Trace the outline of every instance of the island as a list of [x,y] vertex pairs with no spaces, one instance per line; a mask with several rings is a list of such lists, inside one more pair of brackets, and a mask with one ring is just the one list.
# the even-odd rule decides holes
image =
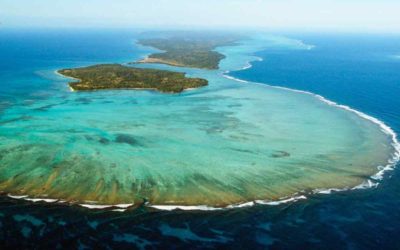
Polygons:
[[[314,96],[254,83],[243,84],[232,77],[224,77],[223,70],[193,69],[182,68],[176,72],[167,71],[174,67],[138,64],[132,65],[109,63],[67,68],[57,71],[68,78],[72,89],[87,92],[66,94],[53,91],[50,98],[36,98],[22,107],[17,99],[16,105],[8,105],[0,118],[0,193],[29,200],[80,205],[85,207],[117,209],[138,208],[142,211],[157,209],[205,209],[210,210],[266,204],[273,205],[306,199],[308,195],[326,194],[336,190],[349,190],[376,186],[385,169],[376,166],[392,167],[400,153],[396,135],[391,129],[376,119]],[[249,55],[254,53],[259,45],[275,46],[276,40],[250,40],[223,50],[227,57],[245,64]],[[173,94],[183,90],[207,85],[209,79],[209,86],[192,94]],[[224,65],[224,70],[236,70],[238,63]],[[30,99],[38,91],[34,89],[21,99]],[[93,55],[82,50],[82,57],[90,61]],[[103,94],[92,90],[121,89]],[[130,91],[136,89],[151,89],[156,91]],[[74,53],[74,47],[67,46],[69,53]],[[47,93],[52,86],[43,86]]]
[[169,37],[158,38],[151,38],[139,39],[138,41],[141,45],[154,47],[164,52],[154,53],[136,63],[159,63],[181,67],[187,67],[205,69],[218,69],[220,61],[226,57],[215,50],[216,47],[221,46],[233,45],[241,38],[237,35],[209,35],[209,36],[194,34],[190,34],[190,36],[186,34],[185,36],[177,35]]
[[81,91],[107,89],[146,89],[157,90],[161,92],[178,93],[186,89],[196,88],[208,85],[208,81],[200,78],[190,78],[185,76],[185,73],[175,72],[165,70],[151,69],[137,68],[126,66],[119,64],[102,64],[85,67],[70,69],[64,69],[57,71],[64,76],[76,79],[79,81],[70,82],[69,85],[72,90],[79,90]]

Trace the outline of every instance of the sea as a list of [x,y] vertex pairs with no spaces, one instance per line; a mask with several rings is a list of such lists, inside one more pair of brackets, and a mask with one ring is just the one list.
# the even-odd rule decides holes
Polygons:
[[[69,91],[67,80],[54,72],[58,69],[105,63],[128,63],[144,57],[156,50],[135,44],[144,31],[128,30],[65,29],[59,30],[1,29],[0,34],[0,122],[1,148],[6,149],[11,145],[21,151],[2,151],[0,158],[8,163],[11,155],[15,164],[0,166],[1,180],[8,177],[15,182],[13,189],[16,193],[4,192],[0,198],[0,249],[54,249],[58,248],[87,249],[297,249],[399,249],[400,217],[400,174],[393,156],[389,167],[380,167],[379,175],[374,178],[362,175],[362,166],[375,163],[374,159],[386,154],[388,150],[387,142],[395,145],[395,135],[400,133],[400,36],[395,34],[281,33],[254,32],[251,40],[232,47],[221,47],[216,50],[227,54],[227,59],[221,62],[222,72],[206,73],[193,69],[182,69],[161,65],[137,65],[143,67],[180,70],[194,76],[204,76],[216,83],[207,88],[185,92],[179,97],[145,91],[133,92],[129,90],[79,94]],[[254,114],[264,114],[272,111],[279,112],[270,122],[292,120],[292,125],[279,124],[271,134],[275,137],[281,126],[288,132],[285,140],[297,134],[303,143],[307,133],[324,136],[312,139],[315,145],[298,143],[300,149],[289,148],[292,158],[301,153],[302,159],[313,160],[304,152],[338,148],[346,138],[342,153],[335,152],[329,159],[317,158],[322,162],[337,161],[334,157],[343,154],[348,157],[327,168],[316,171],[310,176],[295,171],[287,174],[299,182],[279,186],[279,177],[271,176],[273,194],[311,187],[317,182],[321,189],[267,202],[238,203],[223,209],[209,209],[213,206],[181,206],[179,210],[172,206],[123,206],[115,207],[67,202],[57,197],[33,197],[22,194],[37,191],[36,180],[49,171],[32,164],[42,164],[63,147],[62,153],[57,154],[57,159],[76,157],[77,150],[89,159],[106,155],[104,159],[90,162],[78,161],[91,167],[73,177],[66,175],[63,189],[53,193],[62,196],[74,187],[75,199],[87,194],[78,188],[84,176],[88,180],[96,175],[94,168],[118,156],[117,167],[107,170],[114,174],[124,174],[124,168],[118,169],[130,158],[124,158],[132,149],[131,137],[115,145],[119,152],[113,153],[108,145],[96,144],[99,134],[111,143],[115,135],[126,135],[127,131],[140,131],[139,144],[162,148],[180,145],[176,140],[158,142],[149,131],[179,129],[182,141],[190,142],[184,152],[190,160],[183,161],[186,165],[195,162],[206,167],[215,161],[220,165],[238,162],[246,164],[248,158],[254,158],[255,163],[245,173],[251,178],[259,163],[268,158],[248,155],[248,151],[270,152],[272,146],[261,147],[259,135],[249,141],[229,145],[244,147],[235,154],[218,146],[226,144],[226,139],[218,137],[222,131],[250,130],[254,132],[264,132],[261,121]],[[257,184],[260,191],[268,192],[268,183],[263,186],[261,178],[241,180],[239,174],[234,183]],[[226,110],[226,100],[235,97],[229,107],[254,108],[252,112],[246,111],[233,119],[231,110]],[[200,132],[190,136],[196,127],[185,125],[190,120],[201,124],[200,130],[208,135],[199,142]],[[211,169],[212,175],[220,178],[233,174],[229,168]],[[169,171],[168,181],[184,174],[171,166],[156,172]],[[282,149],[293,142],[282,142],[272,156],[282,155]],[[309,109],[309,113],[298,113],[294,116],[285,116],[283,111],[303,111]],[[210,181],[206,187],[213,191],[208,196],[211,202],[218,198],[211,196],[215,188]],[[362,180],[359,188],[341,187]],[[317,113],[321,121],[313,125],[310,119]],[[192,101],[201,104],[202,110],[195,108],[187,104]],[[182,197],[194,197],[198,197],[189,191],[182,192]],[[348,174],[345,170],[354,166],[359,172]],[[256,105],[247,106],[249,97],[257,100]],[[257,197],[257,191],[247,192],[246,196]],[[153,127],[144,126],[141,118],[151,123]],[[143,157],[143,151],[135,151],[135,157]],[[189,158],[194,149],[202,153]],[[292,130],[299,124],[308,129]],[[232,193],[225,199],[237,201]],[[270,173],[287,173],[278,168]],[[32,148],[27,146],[39,143],[42,147]],[[231,185],[230,179],[226,178],[222,184]],[[344,172],[339,175],[328,175],[340,170]],[[157,119],[148,114],[157,111]],[[27,142],[23,148],[17,146],[23,141]],[[72,165],[77,172],[82,165]],[[143,177],[152,172],[138,172]],[[358,118],[360,113],[371,120]],[[137,107],[133,115],[128,108]],[[172,112],[170,108],[179,107],[178,112]],[[239,123],[241,119],[247,119],[248,124]],[[172,151],[165,151],[165,157],[171,155]],[[275,102],[280,104],[278,108],[272,108]],[[256,129],[249,125],[260,123]],[[326,136],[333,129],[341,129]],[[259,107],[266,103],[272,107]],[[377,142],[373,146],[364,142]],[[206,155],[211,146],[214,151]],[[210,100],[214,106],[206,106]],[[165,136],[163,131],[156,137]],[[342,168],[340,162],[348,164]],[[335,189],[335,183],[342,188]],[[106,130],[115,134],[105,134]]]

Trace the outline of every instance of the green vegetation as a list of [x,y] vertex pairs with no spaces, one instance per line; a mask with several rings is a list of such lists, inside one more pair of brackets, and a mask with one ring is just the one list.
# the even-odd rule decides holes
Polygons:
[[163,52],[151,54],[148,58],[138,61],[141,63],[162,63],[177,66],[210,69],[218,69],[219,61],[225,58],[225,56],[213,50],[219,46],[224,46],[234,44],[240,37],[236,35],[218,35],[216,34],[207,36],[203,34],[191,33],[187,34],[185,33],[184,35],[161,38],[140,39],[139,43],[146,46],[150,46],[165,51]]
[[[205,86],[208,84],[207,80],[199,78],[189,78],[185,77],[185,73],[154,69],[147,69],[130,67],[117,64],[103,64],[80,68],[59,70],[59,74],[79,80],[68,84],[74,90],[125,89],[133,88],[136,89],[152,89],[164,92],[178,93],[189,88],[195,88]],[[162,38],[144,38],[138,41],[143,45],[151,46],[164,51],[159,53],[152,54],[148,58],[138,61],[144,63],[162,63],[176,66],[209,69],[217,69],[221,59],[225,58],[225,56],[213,50],[219,46],[224,46],[233,44],[242,37],[238,35],[214,33],[190,32],[161,33]],[[156,35],[160,36],[159,31]]]
[[81,68],[58,70],[59,73],[65,76],[75,78],[81,81],[68,83],[73,90],[89,90],[130,88],[141,89],[154,89],[163,92],[168,92],[179,93],[185,89],[205,86],[208,84],[207,80],[199,78],[189,78],[185,77],[185,73],[173,72],[164,70],[136,68],[124,66],[119,64],[105,64],[101,65],[97,65]]

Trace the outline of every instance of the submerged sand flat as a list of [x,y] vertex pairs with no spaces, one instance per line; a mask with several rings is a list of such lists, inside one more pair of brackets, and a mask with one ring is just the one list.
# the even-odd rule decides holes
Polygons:
[[1,118],[0,137],[0,190],[15,195],[27,195],[33,197],[44,197],[82,203],[105,204],[141,204],[146,201],[153,205],[204,205],[220,207],[257,200],[278,200],[302,191],[309,191],[317,189],[353,187],[362,183],[378,171],[377,167],[386,165],[395,152],[391,135],[384,132],[379,125],[354,113],[322,101],[315,96],[253,83],[245,83],[224,77],[224,71],[239,69],[255,58],[248,55],[264,46],[291,46],[295,49],[311,48],[297,41],[273,39],[247,41],[239,46],[219,48],[228,57],[221,62],[220,70],[198,70],[151,64],[140,66],[185,71],[189,76],[205,78],[209,81],[209,86],[199,89],[186,91],[181,94],[165,94],[149,91],[120,90],[83,93],[69,92],[27,105],[20,105],[7,109]]

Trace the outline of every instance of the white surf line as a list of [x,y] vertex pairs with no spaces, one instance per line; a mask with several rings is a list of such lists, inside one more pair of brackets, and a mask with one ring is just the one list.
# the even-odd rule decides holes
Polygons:
[[[54,73],[59,76],[63,78],[67,78],[68,80],[68,78],[77,81],[75,82],[80,82],[81,80],[70,76],[66,76],[58,72],[59,70],[60,69],[56,70],[55,69]],[[68,83],[68,85],[70,92],[74,92],[75,91]]]
[[223,208],[213,207],[205,205],[197,205],[199,206],[193,205],[194,206],[187,205],[189,206],[181,205],[148,205],[146,206],[151,207],[159,210],[163,210],[172,211],[177,209],[184,210],[197,210],[210,211],[221,210],[225,208]]
[[104,205],[88,204],[77,204],[80,206],[90,209],[101,209],[110,208],[113,206],[111,205]]
[[58,201],[58,199],[41,198],[24,198],[24,200],[26,200],[34,202],[42,202],[40,201],[44,202],[49,203],[54,203]]
[[257,56],[253,56],[254,58],[254,60],[250,60],[245,63],[247,64],[238,70],[238,71],[243,70],[250,69],[253,65],[252,66],[251,62],[258,61],[260,62],[263,61],[263,58]]
[[125,209],[114,209],[110,211],[117,212],[124,212],[127,210]]
[[[329,100],[323,96],[306,91],[271,85],[266,83],[256,82],[252,82],[244,80],[228,75],[231,71],[238,71],[248,69],[252,67],[251,61],[263,61],[262,57],[253,56],[257,59],[248,61],[246,65],[240,69],[236,70],[227,70],[222,72],[221,76],[228,79],[243,83],[257,84],[269,87],[300,93],[311,95],[328,104],[354,113],[361,117],[378,125],[385,134],[391,136],[392,140],[392,145],[395,150],[391,159],[389,159],[387,165],[376,167],[379,171],[361,184],[351,188],[338,188],[316,189],[312,190],[309,194],[330,194],[333,192],[339,192],[351,190],[371,188],[377,187],[380,181],[384,178],[384,174],[388,171],[394,170],[395,165],[400,161],[400,144],[397,138],[397,134],[393,130],[393,129],[378,119],[348,106],[339,104]],[[147,207],[151,207],[160,210],[172,211],[177,209],[189,211],[190,210],[195,210],[210,211],[231,209],[249,207],[257,205],[269,205],[274,206],[306,199],[308,198],[304,195],[299,195],[295,194],[294,196],[275,201],[265,200],[258,200],[231,205],[224,207],[213,207],[205,205],[190,206],[178,205],[146,205]],[[80,206],[91,209],[103,209],[116,207],[117,208],[110,211],[123,212],[129,207],[135,205],[132,203],[130,204],[105,205],[95,204],[77,204]],[[8,194],[7,196],[11,198],[29,200],[35,202],[34,200],[39,201],[52,200],[54,199],[27,198],[27,195],[14,195]],[[56,71],[54,72],[62,77],[75,79],[76,78],[64,76]],[[55,202],[61,203],[65,203],[68,201],[60,200],[55,200]],[[307,49],[309,50],[314,48],[314,45],[310,45]]]
[[224,208],[227,209],[242,208],[246,207],[250,207],[256,205],[255,201],[249,201],[251,202],[246,202],[242,203],[229,205],[226,207]]
[[30,199],[28,195],[17,195],[7,194],[8,197],[15,199],[30,201],[36,203],[36,202],[57,203],[66,203],[70,205],[74,205],[74,204],[90,209],[97,209],[116,208],[113,210],[117,211],[121,211],[124,210],[124,211],[128,208],[133,206],[134,204],[135,203],[117,204],[98,204],[97,205],[95,201],[86,201],[89,203],[81,203],[77,204],[73,202],[72,203],[65,200],[48,198],[31,198]]
[[308,198],[304,195],[300,195],[298,196],[294,196],[289,198],[276,201],[270,201],[256,200],[255,203],[258,204],[266,205],[270,205],[274,206],[291,202],[295,202],[299,200],[307,199]]
[[109,204],[93,204],[81,203],[77,205],[91,209],[100,209],[113,208],[117,208],[118,210],[119,211],[123,209],[125,210],[130,207],[134,205],[134,203],[122,204],[117,204],[113,205]]
[[311,95],[325,103],[331,106],[346,110],[350,112],[354,113],[360,117],[373,123],[379,126],[382,132],[390,136],[392,141],[391,145],[392,145],[394,149],[394,153],[385,166],[377,166],[378,172],[370,177],[361,184],[351,188],[337,189],[325,189],[324,188],[325,192],[332,191],[342,191],[360,189],[370,188],[378,186],[380,181],[384,178],[384,174],[388,171],[394,170],[394,168],[400,159],[400,144],[397,138],[397,135],[392,128],[385,124],[383,121],[352,108],[346,105],[339,104],[324,97],[320,95],[307,91],[300,90],[279,86],[271,85],[266,83],[256,82],[252,82],[233,77],[229,75],[226,75],[232,72],[228,70],[221,73],[222,76],[228,79],[243,83],[256,84],[289,91],[305,94]]
[[15,199],[23,199],[29,196],[27,195],[15,195],[7,194],[8,197]]
[[181,206],[169,205],[148,205],[148,207],[151,207],[156,209],[161,210],[171,211],[179,209],[180,210],[187,210],[185,211],[193,210],[210,211],[223,210],[227,210],[240,208],[251,207],[257,205],[267,205],[274,206],[287,203],[294,202],[308,198],[304,195],[296,195],[288,198],[286,197],[276,201],[266,200],[258,200],[247,202],[229,205],[225,207],[215,207],[204,205]]
[[312,190],[312,193],[315,194],[331,194],[333,192],[340,192],[349,190],[349,188],[340,188],[342,189],[336,188],[328,188],[326,189],[316,189]]
[[[392,146],[394,147],[395,151],[392,158],[388,160],[387,165],[376,167],[379,171],[361,184],[351,188],[338,188],[316,189],[312,190],[309,194],[330,194],[333,192],[339,192],[351,190],[371,188],[377,187],[379,183],[384,177],[385,172],[389,171],[394,169],[395,165],[400,159],[400,144],[397,138],[397,135],[391,128],[381,121],[360,111],[353,109],[348,106],[338,104],[325,98],[322,96],[306,91],[293,89],[256,82],[251,82],[239,79],[225,74],[229,73],[229,70],[222,73],[223,77],[243,83],[259,84],[265,86],[311,95],[330,105],[352,112],[363,118],[372,122],[378,125],[384,133],[392,137]],[[189,211],[190,210],[195,210],[210,211],[231,209],[249,207],[259,204],[260,205],[270,205],[274,206],[286,203],[299,201],[308,198],[304,195],[295,196],[276,201],[264,200],[258,200],[237,204],[229,205],[225,207],[213,207],[205,205],[192,206],[176,205],[148,205],[146,206],[161,210],[172,211],[177,209]],[[95,204],[77,204],[83,207],[91,209],[103,209],[116,207],[117,208],[110,211],[123,212],[129,207],[135,205],[132,203],[130,204],[105,205]],[[8,194],[9,198],[41,201],[50,200],[52,199],[32,199],[25,195],[16,196]],[[67,201],[57,200],[60,203]]]
[[49,203],[54,203],[58,201],[58,199],[44,198],[29,198],[29,196],[27,195],[17,195],[7,194],[8,197],[15,199],[20,199],[35,202],[39,202],[41,201]]

